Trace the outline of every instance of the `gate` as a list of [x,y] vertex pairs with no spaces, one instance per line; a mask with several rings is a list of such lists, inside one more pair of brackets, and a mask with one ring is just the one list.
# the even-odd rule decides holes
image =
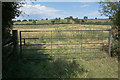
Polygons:
[[111,48],[111,30],[46,30],[48,31],[42,30],[34,30],[30,31],[20,31],[20,55],[22,58],[33,59],[51,59],[51,57],[58,58],[70,58],[74,59],[82,57],[90,57],[90,56],[95,57],[99,57],[105,55],[106,55],[107,52],[110,56],[112,54],[110,52]]

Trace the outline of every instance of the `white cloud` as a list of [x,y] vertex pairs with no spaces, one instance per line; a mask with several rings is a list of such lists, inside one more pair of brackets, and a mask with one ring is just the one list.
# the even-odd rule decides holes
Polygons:
[[96,16],[100,15],[99,11],[94,11],[87,14],[90,16]]
[[89,7],[89,5],[83,5],[79,6],[83,8],[84,7]]
[[[38,0],[36,1],[39,2],[99,2],[102,0]],[[118,1],[120,0],[111,0],[113,2]],[[30,2],[32,1],[30,0],[26,0],[26,1],[30,1]],[[109,1],[107,1],[103,0],[102,1],[107,2]],[[32,0],[34,2],[37,2],[34,0]]]
[[[29,17],[34,17],[35,18],[35,16],[36,16],[36,18],[55,18],[55,17],[61,17],[64,16],[64,13],[63,13],[65,11],[58,10],[54,8],[50,8],[45,6],[42,6],[40,4],[37,4],[37,5],[30,5],[29,3],[28,4],[24,4],[23,7],[20,8],[21,11],[23,11],[26,15],[29,15]],[[20,16],[21,18],[28,18],[28,17],[22,17],[22,16]],[[62,12],[62,14],[60,14]],[[24,15],[24,14],[23,15]],[[37,15],[37,16],[36,15]]]

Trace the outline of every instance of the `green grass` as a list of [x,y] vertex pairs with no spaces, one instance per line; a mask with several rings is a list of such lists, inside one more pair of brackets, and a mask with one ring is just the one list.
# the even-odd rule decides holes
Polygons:
[[[83,44],[81,48],[81,42],[82,41],[83,43],[94,42],[104,42],[106,45],[108,42],[108,37],[109,33],[104,31],[105,32],[96,32],[98,31],[92,32],[87,31],[79,32],[63,32],[60,30],[104,30],[112,28],[108,25],[90,25],[70,24],[61,24],[59,25],[14,25],[14,30],[19,30],[17,31],[26,30],[52,30],[52,38],[59,38],[57,39],[51,39],[43,39],[47,37],[50,38],[51,38],[51,32],[41,32],[37,33],[33,32],[26,33],[22,33],[22,38],[32,38],[32,37],[36,38],[37,37],[42,39],[26,39],[26,45],[22,47],[24,49],[26,48],[31,50],[28,50],[23,50],[23,58],[32,58],[36,59],[38,58],[41,60],[33,60],[19,59],[19,55],[14,59],[11,61],[11,66],[10,64],[11,69],[6,73],[5,77],[15,77],[20,78],[18,77],[27,78],[117,78],[118,76],[118,72],[117,74],[118,68],[118,63],[117,58],[111,58],[108,54],[104,49],[107,49],[107,46],[106,48],[102,47],[104,45],[87,44]],[[51,42],[54,44],[80,44],[80,45],[52,45],[52,49],[59,49],[57,50],[32,50],[33,49],[51,49],[51,45],[47,45],[47,44],[51,44]],[[36,45],[32,46],[31,44],[40,44],[42,43],[44,45],[34,46]],[[101,48],[99,49],[86,49],[88,48]],[[47,55],[39,55],[41,54],[49,54]],[[73,48],[79,48],[77,49],[71,49]],[[74,38],[72,39],[67,39],[69,38]],[[47,60],[47,59],[51,59],[52,60]],[[60,39],[63,38],[65,39]]]

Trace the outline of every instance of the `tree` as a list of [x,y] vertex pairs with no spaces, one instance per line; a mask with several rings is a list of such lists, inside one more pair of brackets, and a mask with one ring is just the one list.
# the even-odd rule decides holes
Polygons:
[[48,20],[48,18],[45,19]]
[[76,24],[79,24],[80,23],[80,19],[79,21],[78,17],[74,19],[73,19]]
[[24,19],[23,22],[24,22],[28,20]]
[[85,21],[84,22],[83,18],[81,22],[84,23]]
[[73,18],[74,17],[70,16],[69,19],[73,20]]
[[119,50],[120,50],[120,46],[119,46],[115,44],[120,44],[120,1],[118,2],[110,2],[111,1],[109,0],[106,1],[110,1],[108,2],[101,2],[103,1],[100,2],[101,10],[98,11],[102,14],[100,15],[104,15],[110,17],[113,22],[114,26],[112,26],[112,31],[113,29],[112,36],[114,40],[114,43],[117,43],[112,45],[115,45],[111,47],[113,48],[112,51],[112,52],[117,54],[120,55]]
[[62,18],[59,18],[59,22],[61,19]]
[[110,17],[109,15],[109,19],[112,19],[111,15]]
[[98,11],[102,14],[101,15],[109,16],[108,17],[110,16],[113,17],[115,17],[117,12],[118,12],[118,8],[120,4],[119,2],[112,2],[109,0],[105,0],[103,1],[107,1],[109,2],[105,2],[101,1],[100,4],[101,10]]
[[97,17],[94,18],[97,19]]
[[12,28],[13,23],[12,19],[16,18],[14,17],[19,17],[19,16],[21,12],[22,11],[18,10],[21,6],[22,8],[22,3],[18,2],[2,2],[2,35],[5,35],[1,37],[4,39],[5,39],[9,37],[10,35],[10,31]]
[[54,20],[50,22],[53,24],[54,26],[55,21]]
[[31,19],[29,19],[29,21],[34,21]]
[[21,20],[17,20],[17,22],[21,22]]
[[89,18],[86,16],[84,16],[84,19],[87,20]]

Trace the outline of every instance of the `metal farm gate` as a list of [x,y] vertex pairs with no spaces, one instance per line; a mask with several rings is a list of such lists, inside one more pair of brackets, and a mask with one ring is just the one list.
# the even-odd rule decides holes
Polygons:
[[[47,30],[48,31],[42,30],[33,30],[31,31],[20,31],[20,35],[19,33],[20,39],[20,54],[22,58],[33,59],[42,59],[44,55],[48,55],[47,56],[47,59],[50,55],[49,60],[51,56],[62,58],[62,57],[67,58],[78,58],[86,54],[88,54],[90,56],[89,54],[94,54],[98,55],[98,57],[104,53],[109,53],[110,56],[112,54],[110,52],[111,48],[111,30],[51,30],[53,31]],[[45,59],[46,57],[46,56],[44,57]]]

